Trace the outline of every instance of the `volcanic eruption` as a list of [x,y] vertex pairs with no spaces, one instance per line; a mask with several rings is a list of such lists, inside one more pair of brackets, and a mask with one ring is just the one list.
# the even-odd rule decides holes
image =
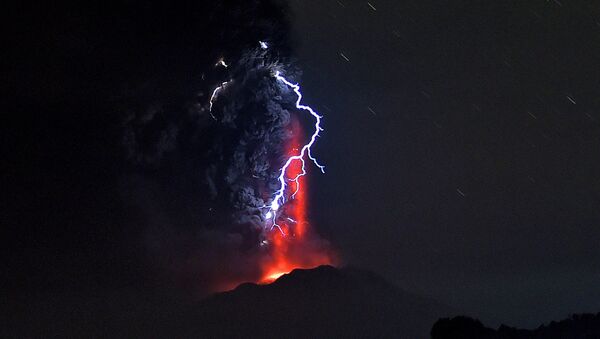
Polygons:
[[[270,246],[270,254],[263,262],[261,266],[262,271],[261,283],[270,283],[282,275],[296,268],[307,268],[335,262],[333,253],[316,240],[307,218],[308,197],[305,162],[299,160],[293,160],[283,175],[288,184],[287,188],[289,198],[281,208],[282,211],[279,218],[275,215],[271,216],[271,225],[276,223],[277,231],[267,231],[264,244]],[[303,146],[301,139],[303,130],[297,118],[294,118],[291,124],[292,137],[285,146],[287,156],[291,158],[299,154]],[[268,213],[273,213],[270,209]]]
[[[267,231],[265,243],[269,248],[269,255],[264,260],[261,266],[262,274],[260,282],[267,283],[272,281],[296,268],[306,268],[313,267],[323,264],[333,264],[332,254],[324,248],[310,247],[311,237],[313,237],[307,217],[307,188],[305,177],[298,178],[297,182],[292,180],[302,172],[301,162],[295,160],[286,175],[286,179],[291,181],[290,190],[296,192],[294,198],[286,203],[282,208],[284,217],[278,222],[279,231]],[[295,136],[286,148],[289,150],[289,154],[294,154],[301,147]],[[294,131],[300,130],[299,124],[293,123]]]
[[[261,283],[268,283],[296,268],[308,268],[335,263],[335,257],[326,244],[311,230],[307,215],[308,197],[306,176],[312,170],[307,166],[311,163],[324,174],[324,168],[314,156],[312,148],[323,129],[321,125],[321,116],[309,106],[304,104],[300,86],[284,77],[284,65],[272,59],[267,42],[259,41],[259,48],[249,52],[242,61],[234,65],[230,80],[224,81],[212,91],[209,104],[210,115],[218,123],[231,124],[234,130],[241,129],[235,122],[242,120],[246,125],[234,157],[237,170],[236,177],[246,178],[250,175],[252,180],[242,180],[231,186],[233,195],[242,194],[242,199],[236,200],[241,224],[247,224],[260,232],[259,241],[262,249],[259,261],[260,276],[257,280]],[[235,95],[247,95],[249,91],[255,91],[253,106],[225,104],[219,101],[237,102]],[[259,118],[240,118],[241,115],[258,113]],[[224,60],[220,59],[215,66],[230,67]],[[267,111],[266,119],[260,118],[262,111]],[[247,140],[248,134],[258,135]],[[251,89],[252,84],[257,87]]]
[[118,99],[119,110],[122,114],[122,142],[128,166],[123,179],[123,193],[146,221],[140,224],[143,246],[149,255],[142,258],[166,280],[174,280],[183,290],[191,290],[200,295],[230,289],[244,282],[267,282],[295,268],[308,268],[324,264],[336,264],[335,255],[309,224],[309,176],[321,174],[324,169],[317,159],[322,117],[309,106],[313,102],[303,99],[299,83],[301,72],[294,60],[287,7],[278,2],[266,1],[247,2],[235,1],[231,8],[220,3],[205,6],[212,9],[210,20],[196,24],[211,31],[221,22],[235,22],[237,25],[226,25],[216,34],[207,35],[199,46],[182,41],[181,49],[169,49],[169,55],[187,55],[187,49],[198,50],[189,59],[189,67],[172,66],[164,69],[160,76],[133,82]]

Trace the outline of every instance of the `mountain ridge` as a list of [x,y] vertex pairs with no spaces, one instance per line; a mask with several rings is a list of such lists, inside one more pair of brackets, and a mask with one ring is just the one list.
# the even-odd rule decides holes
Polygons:
[[252,337],[270,338],[275,337],[297,338],[302,337],[387,337],[403,338],[429,337],[429,332],[433,323],[442,316],[453,312],[450,308],[432,300],[414,295],[404,291],[374,273],[354,268],[336,268],[332,266],[320,266],[310,269],[296,269],[269,284],[244,283],[232,290],[215,294],[202,301],[199,306],[200,319],[204,326],[200,329],[205,336],[232,337],[244,333]]

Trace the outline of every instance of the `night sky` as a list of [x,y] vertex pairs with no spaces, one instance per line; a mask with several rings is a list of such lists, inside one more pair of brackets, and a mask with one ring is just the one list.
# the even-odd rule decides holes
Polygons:
[[492,323],[501,322],[530,326],[574,312],[600,309],[600,228],[600,157],[599,99],[600,7],[590,2],[529,1],[525,2],[423,1],[371,1],[375,11],[364,1],[325,2],[320,4],[295,0],[295,28],[308,96],[326,115],[326,133],[319,150],[328,166],[328,174],[314,177],[313,215],[319,228],[341,249],[349,263],[372,268],[411,290],[430,295],[453,306],[465,309]]
[[74,314],[81,326],[94,325],[107,314],[120,314],[122,319],[145,317],[157,303],[167,312],[183,300],[199,300],[221,276],[246,276],[244,250],[249,230],[221,225],[232,208],[225,199],[212,197],[205,183],[212,159],[205,155],[221,138],[204,109],[210,92],[225,76],[213,67],[220,57],[236,60],[264,34],[303,89],[306,101],[324,115],[324,132],[315,149],[327,172],[310,171],[309,217],[315,229],[338,252],[343,264],[375,271],[406,290],[432,298],[494,326],[502,323],[529,328],[574,312],[600,311],[600,66],[600,5],[590,1],[317,1],[291,0],[285,8],[259,5],[268,1],[229,1],[184,8],[164,4],[153,7],[130,2],[122,6],[73,8],[64,4],[31,9],[15,5],[7,10],[9,48],[3,61],[2,90],[10,99],[3,108],[0,218],[4,275],[2,289],[9,292],[2,313],[18,328],[34,316],[41,325],[64,322]]

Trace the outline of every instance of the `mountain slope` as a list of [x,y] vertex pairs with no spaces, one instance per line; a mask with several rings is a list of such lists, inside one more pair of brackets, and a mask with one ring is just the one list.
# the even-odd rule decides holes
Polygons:
[[244,284],[232,291],[218,294],[206,300],[200,305],[199,314],[194,321],[183,326],[189,329],[186,337],[271,337],[275,338],[368,337],[427,338],[432,325],[440,316],[449,315],[450,309],[438,303],[406,293],[372,273],[353,269],[339,269],[329,266],[321,266],[313,269],[303,270],[295,270],[268,285]]

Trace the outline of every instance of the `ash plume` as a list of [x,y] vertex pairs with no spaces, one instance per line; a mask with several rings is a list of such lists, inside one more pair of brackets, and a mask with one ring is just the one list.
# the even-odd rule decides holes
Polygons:
[[275,60],[264,50],[257,48],[243,55],[233,70],[231,79],[227,85],[220,93],[213,110],[216,121],[216,139],[209,153],[211,163],[206,172],[207,179],[213,197],[224,199],[234,208],[233,212],[236,216],[236,222],[258,226],[264,222],[260,209],[268,203],[269,194],[277,189],[276,182],[278,171],[282,163],[282,146],[290,136],[287,128],[290,123],[290,99],[282,96],[281,86],[273,79],[273,73],[285,65],[279,61]]
[[[202,5],[197,18],[192,15],[183,37],[175,38],[174,47],[155,56],[162,67],[148,72],[149,77],[123,83],[114,100],[121,116],[121,139],[129,173],[122,179],[124,201],[139,212],[144,246],[164,273],[176,276],[178,281],[202,293],[232,281],[257,280],[258,267],[265,253],[259,245],[264,236],[262,209],[277,188],[278,171],[284,161],[283,146],[290,137],[290,121],[295,99],[293,93],[276,81],[273,75],[279,70],[292,79],[300,74],[292,62],[287,6],[271,1],[225,1],[226,4]],[[178,55],[185,63],[168,66],[160,57],[164,53]],[[215,96],[214,88],[226,83]],[[158,13],[152,12],[148,20]]]

